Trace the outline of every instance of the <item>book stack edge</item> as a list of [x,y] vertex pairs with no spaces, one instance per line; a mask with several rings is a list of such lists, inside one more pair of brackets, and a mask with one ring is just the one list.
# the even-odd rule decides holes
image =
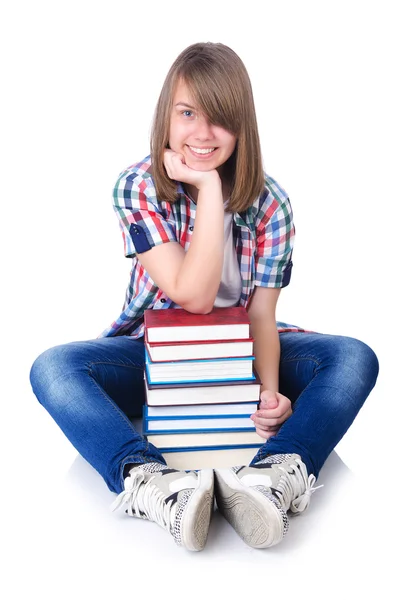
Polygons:
[[146,310],[144,314],[145,330],[145,380],[146,404],[143,409],[142,432],[161,452],[170,467],[180,469],[219,468],[241,464],[249,464],[264,441],[256,432],[250,417],[256,409],[260,393],[260,381],[253,367],[253,340],[250,336],[248,312],[242,307],[214,308],[208,315],[196,315],[180,309]]

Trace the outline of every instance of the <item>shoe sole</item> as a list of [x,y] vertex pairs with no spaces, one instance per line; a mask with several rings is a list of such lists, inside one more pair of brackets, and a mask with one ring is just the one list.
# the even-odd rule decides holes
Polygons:
[[274,502],[257,490],[248,487],[242,484],[234,472],[228,469],[223,470],[215,470],[215,494],[219,510],[241,538],[249,546],[255,548],[267,548],[281,542],[288,529],[288,517],[280,505],[279,509]]
[[214,498],[214,475],[212,470],[205,469],[198,472],[198,486],[192,494],[188,502],[181,521],[181,541],[183,546],[187,549],[193,551],[201,551],[205,546],[208,535],[209,527],[213,510]]

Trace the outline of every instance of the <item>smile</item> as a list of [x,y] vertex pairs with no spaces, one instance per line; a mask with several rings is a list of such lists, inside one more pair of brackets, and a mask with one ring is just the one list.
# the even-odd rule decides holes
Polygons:
[[205,158],[212,156],[217,149],[217,148],[213,147],[207,148],[201,148],[190,146],[188,146],[189,149],[194,156],[207,157]]

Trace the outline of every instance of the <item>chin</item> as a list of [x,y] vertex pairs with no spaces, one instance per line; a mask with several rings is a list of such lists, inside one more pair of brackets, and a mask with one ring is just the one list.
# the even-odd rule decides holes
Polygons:
[[205,163],[198,161],[200,160],[195,160],[190,157],[185,157],[185,161],[186,165],[194,170],[204,172],[213,170],[219,167],[218,166],[218,165],[213,162],[209,163]]
[[216,169],[216,166],[212,166],[194,163],[190,163],[192,164],[187,163],[188,166],[194,170],[204,172],[211,171]]

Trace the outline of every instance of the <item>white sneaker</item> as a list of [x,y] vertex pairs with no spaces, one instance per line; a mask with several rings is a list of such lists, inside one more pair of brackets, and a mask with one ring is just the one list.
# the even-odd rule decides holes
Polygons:
[[283,455],[279,454],[268,457],[252,466],[243,466],[215,470],[215,492],[218,508],[240,536],[249,546],[256,548],[267,548],[280,542],[287,533],[289,525],[287,511],[291,510],[294,514],[302,512],[309,506],[311,493],[317,489],[313,487],[316,480],[313,474],[308,477],[306,467],[298,454]]
[[214,478],[212,470],[190,471],[179,471],[158,463],[147,463],[132,468],[124,481],[125,490],[119,494],[111,507],[113,511],[126,504],[128,515],[154,521],[173,535],[175,542],[189,550],[198,551],[204,548],[207,538],[213,508]]

